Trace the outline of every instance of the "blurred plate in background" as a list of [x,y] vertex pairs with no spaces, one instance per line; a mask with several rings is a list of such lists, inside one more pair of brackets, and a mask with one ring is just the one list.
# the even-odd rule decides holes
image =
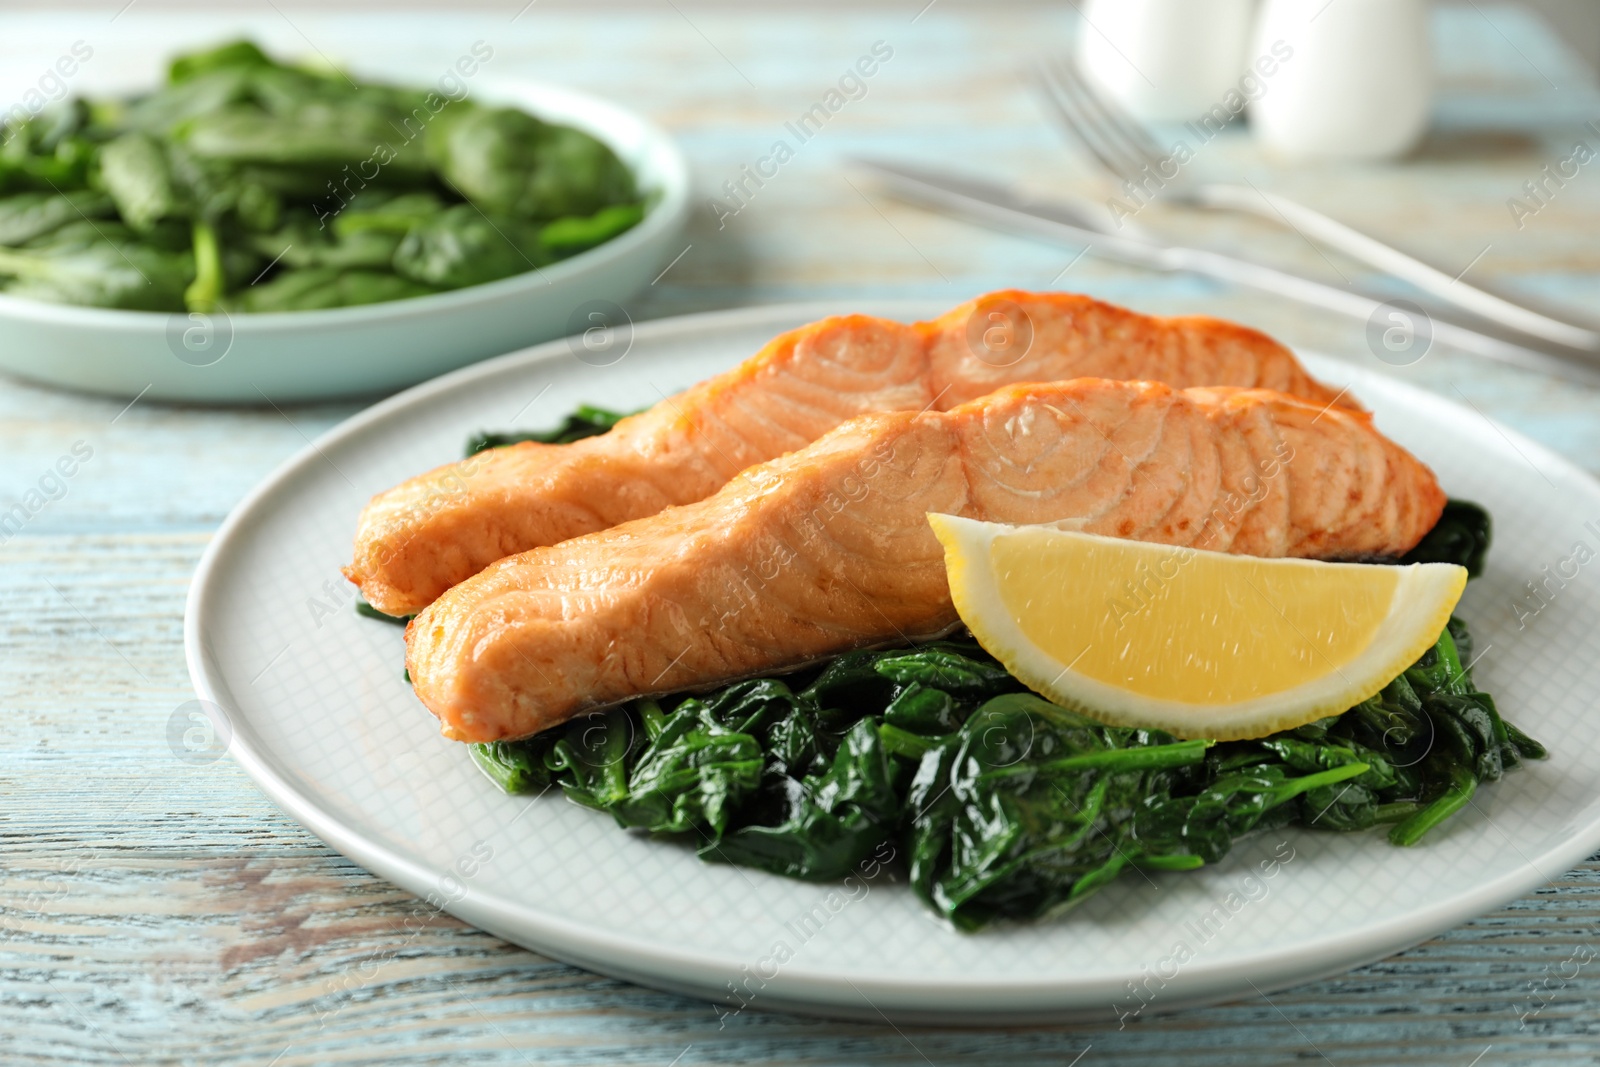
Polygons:
[[406,300],[335,309],[263,314],[190,314],[116,310],[36,302],[0,295],[0,371],[45,383],[99,393],[162,400],[235,403],[285,402],[387,392],[535,342],[620,323],[621,305],[682,251],[679,241],[688,213],[688,166],[680,150],[662,130],[640,116],[592,96],[557,87],[517,81],[484,90],[483,99],[523,107],[540,117],[578,127],[606,143],[631,167],[652,205],[644,221],[611,241],[550,266],[484,284]]

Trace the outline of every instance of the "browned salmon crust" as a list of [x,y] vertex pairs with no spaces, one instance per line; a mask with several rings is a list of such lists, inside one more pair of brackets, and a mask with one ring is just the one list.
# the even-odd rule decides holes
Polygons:
[[1092,377],[1159,380],[1178,388],[1211,385],[1270,388],[1324,404],[1341,398],[1309,376],[1287,349],[1256,331],[1208,318],[1153,318],[1073,294],[991,293],[930,322],[909,325],[861,315],[829,318],[780,336],[743,364],[623,421],[608,434],[569,445],[523,444],[493,451],[422,475],[374,497],[360,516],[349,577],[373,606],[393,614],[415,613],[453,585],[506,556],[706,498],[745,468],[805,446],[849,419],[869,412],[946,410],[1009,384]]
[[524,737],[599,705],[770,671],[859,647],[933,635],[956,623],[941,551],[925,517],[931,511],[1015,524],[1080,519],[1086,532],[1261,556],[1348,559],[1399,555],[1436,523],[1445,499],[1429,469],[1374,429],[1368,415],[1261,390],[1172,389],[1163,384],[1084,379],[1063,383],[1009,387],[946,412],[876,414],[854,419],[801,450],[743,472],[705,500],[502,560],[443,595],[407,627],[407,664],[417,693],[452,739],[475,742]]

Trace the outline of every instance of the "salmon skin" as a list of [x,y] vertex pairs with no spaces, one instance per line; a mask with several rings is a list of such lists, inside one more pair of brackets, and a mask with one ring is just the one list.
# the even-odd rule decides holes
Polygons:
[[416,478],[374,497],[360,516],[352,564],[343,571],[373,606],[392,615],[413,614],[455,584],[504,557],[709,497],[745,468],[803,447],[853,417],[871,412],[946,410],[1009,384],[1093,377],[1160,380],[1173,386],[1222,385],[1272,388],[1326,404],[1337,395],[1310,377],[1288,350],[1258,332],[1209,318],[1150,318],[1074,294],[991,293],[930,322],[909,325],[861,315],[828,318],[782,335],[745,363],[625,420],[600,437],[565,445],[521,444],[486,452]]
[[1085,532],[1260,556],[1345,560],[1399,556],[1436,523],[1445,499],[1431,471],[1372,427],[1369,415],[1262,390],[1174,389],[1159,383],[1084,380],[1010,387],[947,411],[884,413],[855,418],[801,450],[746,470],[705,500],[507,558],[451,589],[413,620],[406,631],[407,665],[417,694],[453,740],[480,742],[525,737],[594,707],[778,670],[860,647],[933,636],[956,624],[941,548],[925,517],[931,511],[1013,524],[1079,519]]

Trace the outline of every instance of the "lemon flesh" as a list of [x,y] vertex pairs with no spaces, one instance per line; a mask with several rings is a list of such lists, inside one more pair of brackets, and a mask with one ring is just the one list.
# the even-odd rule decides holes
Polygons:
[[1465,587],[1466,569],[1448,564],[1389,566],[1249,557],[1090,535],[1051,525],[1017,527],[934,514],[929,518],[944,550],[956,610],[981,644],[1023,682],[1047,698],[1111,724],[1161,729],[1183,738],[1237,739],[1258,737],[1344,711],[1382,689],[1437,641]]

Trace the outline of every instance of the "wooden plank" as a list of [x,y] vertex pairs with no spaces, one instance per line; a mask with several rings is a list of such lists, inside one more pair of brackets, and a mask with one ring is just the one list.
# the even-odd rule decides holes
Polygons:
[[[0,713],[0,1063],[71,1064],[567,1063],[572,1064],[1071,1062],[1133,1064],[1403,1063],[1407,1064],[1592,1063],[1600,1054],[1600,976],[1569,962],[1600,950],[1600,856],[1536,893],[1392,959],[1265,998],[1134,1021],[1012,1031],[904,1029],[747,1012],[721,1024],[709,1005],[597,977],[513,947],[440,914],[413,937],[401,925],[416,901],[335,854],[271,805],[229,760],[198,767],[174,758],[165,737],[169,717],[192,696],[182,662],[181,615],[189,575],[212,530],[234,503],[278,463],[357,404],[209,411],[87,397],[0,380],[0,504],[19,498],[78,441],[93,451],[61,493],[0,547]],[[896,49],[880,75],[721,229],[709,208],[696,213],[683,260],[629,307],[636,318],[782,299],[912,296],[955,303],[989,287],[1059,285],[1159,312],[1201,311],[1248,320],[1298,344],[1378,367],[1357,326],[1185,278],[1157,278],[886,202],[840,168],[841,156],[867,151],[971,166],[1102,199],[1112,191],[1058,142],[1011,74],[1025,52],[1069,40],[1073,19],[1063,7],[978,7],[945,2],[916,17],[919,4],[830,8],[825,17],[784,9],[640,5],[605,19],[569,6],[390,15],[295,7],[241,13],[238,24],[278,49],[367,57],[397,73],[434,71],[474,38],[492,41],[500,69],[591,89],[652,114],[679,137],[695,162],[697,196],[709,201],[877,39]],[[1397,167],[1304,170],[1274,166],[1241,134],[1211,143],[1195,165],[1252,177],[1489,283],[1571,304],[1593,303],[1600,185],[1586,170],[1519,230],[1505,201],[1565,150],[1597,97],[1559,41],[1511,8],[1444,8],[1437,22],[1446,95],[1435,136],[1417,158]],[[166,51],[224,32],[215,15],[141,5],[110,22],[114,9],[8,15],[0,46],[0,99],[56,50],[81,36],[98,50],[83,83],[146,78]],[[1395,373],[1503,419],[1600,471],[1600,397],[1594,392],[1442,351]],[[1355,265],[1322,256],[1289,231],[1221,216],[1193,216],[1152,205],[1139,221],[1192,239],[1245,250],[1330,279],[1371,280]]]
[[[167,719],[188,694],[177,625],[186,579],[206,538],[200,533],[20,538],[12,544],[0,594],[36,622],[9,632],[8,674],[5,689],[10,730],[0,768],[0,793],[8,797],[0,853],[4,969],[0,969],[0,1019],[32,1063],[116,1063],[119,1049],[163,1048],[170,1062],[292,1063],[445,1057],[465,1049],[485,1062],[515,1062],[523,1050],[560,1062],[664,1063],[692,1044],[682,1063],[770,1055],[795,1063],[830,1062],[844,1054],[914,1060],[907,1039],[937,1062],[1003,1047],[1022,1062],[1060,1062],[1091,1042],[1107,1062],[1141,1063],[1185,1047],[1195,1063],[1276,1062],[1315,1046],[1330,1056],[1372,1056],[1403,1045],[1411,1062],[1466,1062],[1491,1042],[1505,1055],[1593,1048],[1586,1006],[1600,996],[1600,976],[1565,962],[1593,952],[1600,919],[1600,856],[1543,891],[1390,960],[1258,1001],[1141,1020],[1119,1032],[1110,1011],[1104,1025],[1010,1032],[1004,1039],[986,1032],[896,1031],[749,1013],[721,1028],[709,1005],[604,980],[515,948],[439,914],[414,937],[401,924],[416,902],[336,855],[276,810],[228,760],[198,767],[177,760],[166,745]],[[1527,986],[1548,979],[1547,1006],[1520,1028],[1520,1015],[1539,1006]],[[62,687],[63,662],[73,663],[73,682]]]

